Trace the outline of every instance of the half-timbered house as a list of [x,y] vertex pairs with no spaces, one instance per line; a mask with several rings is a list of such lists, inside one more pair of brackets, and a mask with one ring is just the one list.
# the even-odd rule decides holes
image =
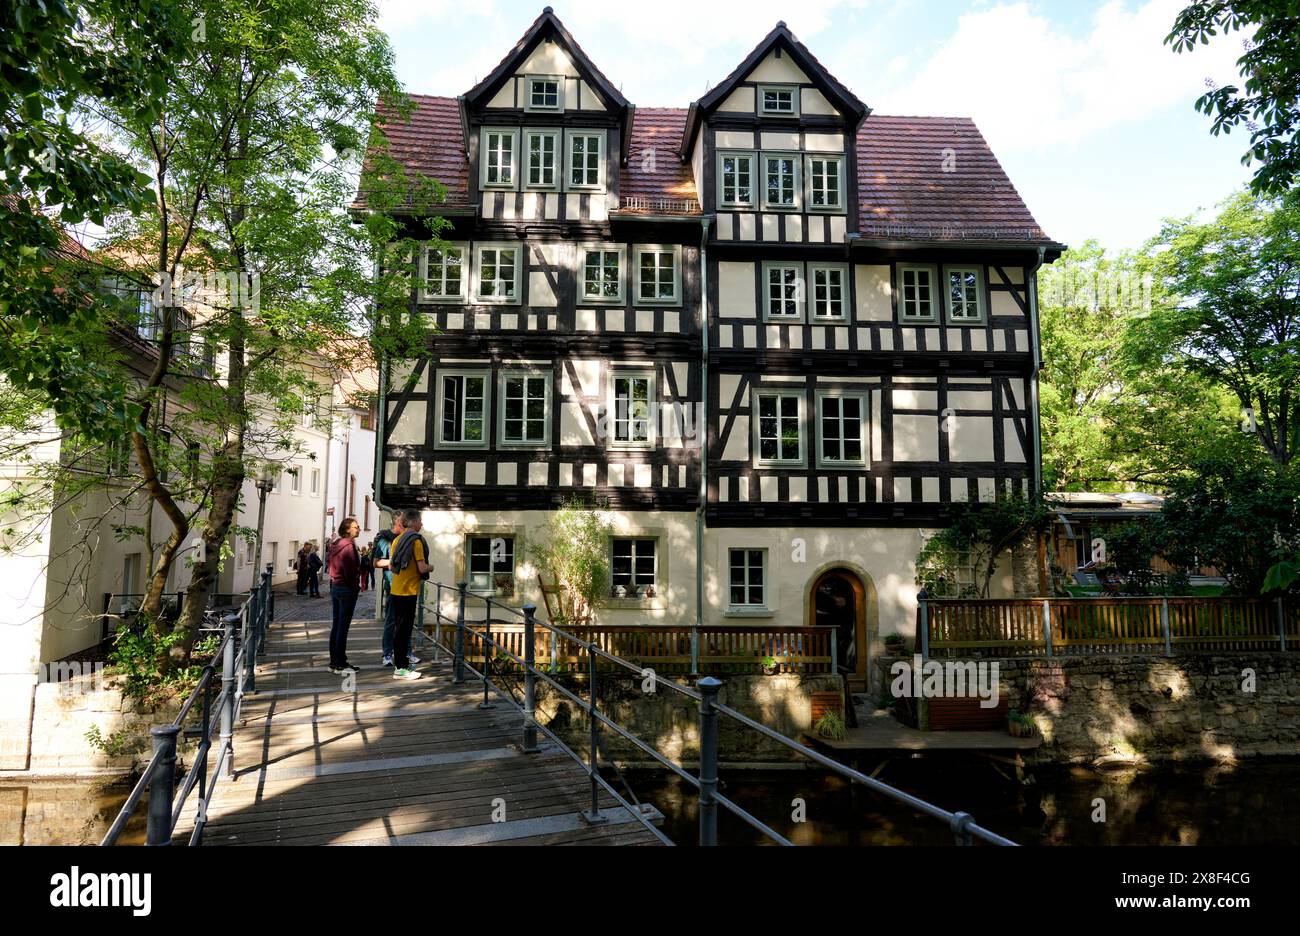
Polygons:
[[615,518],[609,602],[598,613],[606,623],[839,623],[843,632],[841,661],[860,674],[883,634],[913,631],[915,606],[914,560],[926,534],[942,524],[951,503],[989,499],[1039,485],[1036,271],[1064,248],[1044,235],[970,119],[877,116],[779,23],[726,78],[687,108],[637,108],[598,69],[548,7],[491,73],[459,98],[415,97],[413,115],[383,126],[397,158],[446,185],[447,244],[425,250],[412,306],[439,326],[424,357],[390,366],[383,418],[379,501],[386,509],[423,508],[439,577],[522,600],[539,596],[525,548],[552,509],[574,495],[603,498]]

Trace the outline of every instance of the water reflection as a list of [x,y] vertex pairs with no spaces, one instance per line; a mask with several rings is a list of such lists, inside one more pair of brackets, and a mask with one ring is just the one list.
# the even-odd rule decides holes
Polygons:
[[[120,780],[45,780],[26,782],[0,781],[0,845],[96,845],[107,831],[130,791],[130,785]],[[128,845],[143,844],[145,837],[145,808],[143,802],[130,820],[119,842]]]
[[[1300,759],[1249,761],[1233,766],[1174,766],[1117,772],[1074,767],[1031,770],[1029,784],[1019,785],[1006,774],[1010,769],[972,758],[895,760],[884,769],[880,779],[950,810],[970,811],[982,825],[1023,845],[1291,845],[1300,842],[1300,805],[1291,793],[1300,781]],[[735,770],[723,774],[724,794],[799,845],[945,845],[953,842],[945,826],[835,777],[809,771],[752,772]],[[663,830],[679,844],[693,844],[697,837],[696,790],[679,779],[648,771],[625,772],[638,798],[655,803],[667,816]],[[723,844],[762,844],[765,838],[720,809],[719,832]],[[799,798],[806,804],[806,823],[792,822]]]

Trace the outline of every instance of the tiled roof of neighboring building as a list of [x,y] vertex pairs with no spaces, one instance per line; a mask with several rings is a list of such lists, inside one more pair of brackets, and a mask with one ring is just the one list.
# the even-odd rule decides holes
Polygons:
[[[378,127],[388,141],[389,154],[409,173],[421,175],[435,180],[446,188],[445,204],[451,206],[469,206],[469,177],[458,101],[454,98],[422,95],[410,95],[413,110],[405,121],[392,108],[381,103]],[[363,209],[367,207],[366,193],[360,190],[352,208]]]
[[[969,118],[917,117],[873,114],[864,120],[858,134],[858,174],[861,236],[867,240],[1053,243],[1036,221],[977,128]],[[699,214],[701,209],[690,166],[682,163],[677,154],[688,113],[685,108],[635,108],[627,160],[620,175],[621,212],[647,214]],[[381,125],[389,141],[391,155],[408,170],[430,176],[446,187],[446,206],[468,207],[469,178],[458,104],[455,98],[412,95],[414,110],[406,122],[391,117]],[[366,208],[363,192],[353,207]]]
[[621,170],[620,187],[621,211],[653,214],[700,213],[698,195],[690,166],[682,164],[678,156],[678,149],[685,124],[687,110],[679,108],[635,108],[627,163]]
[[1050,240],[1034,218],[972,120],[961,118],[872,115],[862,123],[858,135],[859,228],[864,239],[911,240],[1013,241],[1049,244]]

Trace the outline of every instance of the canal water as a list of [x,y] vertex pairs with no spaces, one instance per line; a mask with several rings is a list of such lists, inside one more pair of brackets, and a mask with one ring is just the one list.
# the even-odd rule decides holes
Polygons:
[[[970,812],[984,826],[1023,845],[1293,845],[1300,842],[1300,759],[1252,760],[1233,766],[1165,766],[1143,771],[1099,771],[1082,768],[1041,768],[1031,771],[1029,784],[1020,784],[985,761],[967,757],[945,758],[891,760],[878,777],[883,781],[950,810]],[[945,826],[883,797],[816,770],[759,771],[732,770],[721,773],[722,793],[797,844],[840,846],[928,844],[945,845],[953,841]],[[102,838],[130,791],[128,783],[97,780],[16,782],[0,780],[0,844],[95,844]],[[696,788],[662,771],[628,770],[623,773],[639,800],[653,803],[666,815],[662,828],[678,845],[694,844],[698,833]],[[762,844],[767,841],[743,822],[720,809],[720,842],[731,845]],[[146,809],[142,802],[123,835],[122,844],[143,844]],[[793,821],[801,800],[805,822]],[[623,789],[616,775],[606,774],[617,789]]]
[[[985,827],[1023,845],[1292,845],[1300,843],[1300,799],[1293,794],[1300,782],[1300,759],[1249,760],[1235,766],[1165,766],[1144,771],[1100,771],[1082,768],[1042,768],[1032,771],[1027,786],[995,771],[989,762],[971,758],[938,758],[891,760],[878,779],[951,811],[968,811]],[[954,840],[944,824],[832,775],[809,770],[760,772],[732,770],[721,775],[723,794],[798,845],[852,846],[921,844],[946,846]],[[638,799],[654,803],[667,816],[662,830],[678,844],[694,844],[698,834],[697,792],[691,784],[663,772],[625,771],[625,775]],[[768,840],[721,808],[718,833],[722,844],[763,844]],[[806,822],[792,820],[801,799]]]

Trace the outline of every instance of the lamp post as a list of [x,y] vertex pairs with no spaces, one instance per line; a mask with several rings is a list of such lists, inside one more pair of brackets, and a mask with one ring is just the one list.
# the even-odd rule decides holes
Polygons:
[[255,557],[253,566],[254,588],[258,583],[258,571],[262,566],[263,533],[267,495],[275,489],[275,473],[269,465],[263,467],[261,477],[254,483],[258,491],[259,505],[256,538]]

